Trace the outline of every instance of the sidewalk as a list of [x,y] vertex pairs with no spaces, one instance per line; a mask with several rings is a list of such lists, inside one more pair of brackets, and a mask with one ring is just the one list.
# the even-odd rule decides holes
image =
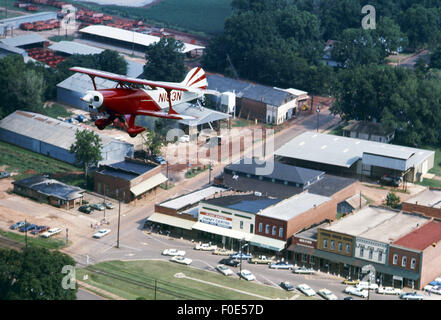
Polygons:
[[105,298],[110,298],[114,300],[125,300],[127,299],[118,296],[105,290],[104,290],[88,284],[82,281],[77,280],[76,283],[77,281],[78,286],[82,287],[85,289],[89,290],[93,293],[99,294],[101,296]]

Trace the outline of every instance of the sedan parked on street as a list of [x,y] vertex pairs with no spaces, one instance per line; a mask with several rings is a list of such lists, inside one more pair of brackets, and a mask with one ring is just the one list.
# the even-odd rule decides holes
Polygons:
[[216,245],[212,245],[211,243],[197,243],[194,249],[196,250],[209,251],[214,251],[217,247]]
[[184,256],[174,256],[169,260],[171,261],[182,264],[188,265],[192,263],[192,259],[183,257]]
[[303,293],[308,296],[313,296],[317,293],[315,291],[306,284],[301,284],[297,286],[297,289]]
[[294,290],[294,286],[288,281],[283,281],[285,282],[281,282],[280,286],[284,289],[288,291],[292,291]]
[[31,234],[35,235],[46,231],[49,230],[50,227],[48,226],[37,226],[37,228],[35,228],[35,229],[31,231]]
[[293,273],[300,274],[314,274],[315,270],[311,268],[302,267],[298,268],[297,268],[293,270]]
[[337,296],[331,292],[331,291],[325,288],[318,290],[318,295],[322,296],[324,299],[329,300],[338,300]]
[[186,252],[184,250],[172,249],[165,249],[164,251],[163,249],[162,255],[171,256],[185,256]]
[[112,231],[109,229],[102,229],[100,230],[92,236],[95,238],[101,238],[110,233]]
[[83,205],[79,207],[78,210],[83,213],[89,214],[93,213],[94,209],[92,208],[90,207],[92,206],[87,205]]
[[423,300],[424,298],[424,296],[415,292],[411,293],[405,293],[400,296],[401,299],[408,300]]
[[368,296],[368,290],[357,288],[353,286],[349,286],[345,288],[344,292],[346,293],[360,297],[367,298]]
[[252,255],[250,254],[239,252],[237,253],[235,253],[231,255],[231,258],[236,259],[238,259],[247,260],[252,258]]
[[217,264],[216,269],[224,275],[227,276],[233,275],[233,271],[229,268],[223,265],[218,265]]
[[62,229],[57,227],[58,228],[52,228],[42,234],[41,233],[41,237],[45,238],[49,238],[59,233],[61,233]]
[[269,268],[274,269],[285,269],[292,270],[294,267],[294,265],[289,263],[285,261],[278,261],[280,262],[273,263],[269,265]]
[[381,294],[396,295],[400,295],[401,293],[401,289],[392,287],[380,287],[377,289],[377,293]]
[[235,267],[237,267],[241,265],[240,261],[233,259],[222,259],[219,263],[230,266]]
[[256,277],[248,270],[245,269],[240,272],[239,271],[239,276],[247,280],[248,281],[252,281],[256,279]]
[[96,204],[91,204],[90,207],[95,210],[102,211],[106,210],[105,209],[105,206],[103,204],[99,203],[94,203]]
[[27,224],[22,226],[19,230],[21,232],[31,231],[36,228],[37,228],[37,225],[33,224],[31,224],[27,223]]

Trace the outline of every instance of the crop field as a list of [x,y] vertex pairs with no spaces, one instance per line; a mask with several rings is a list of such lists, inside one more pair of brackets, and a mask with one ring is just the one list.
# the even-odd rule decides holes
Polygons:
[[108,6],[97,6],[96,4],[82,3],[83,6],[95,10],[132,19],[141,19],[150,23],[158,24],[165,27],[174,28],[180,31],[189,32],[195,32],[204,35],[210,35],[222,32],[223,30],[225,19],[231,15],[231,0],[162,0],[151,6],[136,8],[132,7]]

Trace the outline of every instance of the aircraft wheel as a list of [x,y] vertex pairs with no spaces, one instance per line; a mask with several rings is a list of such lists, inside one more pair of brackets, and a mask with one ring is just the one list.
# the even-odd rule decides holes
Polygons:
[[135,138],[137,135],[138,134],[129,134],[130,137]]
[[98,126],[96,127],[100,130],[102,130],[106,127],[104,126]]

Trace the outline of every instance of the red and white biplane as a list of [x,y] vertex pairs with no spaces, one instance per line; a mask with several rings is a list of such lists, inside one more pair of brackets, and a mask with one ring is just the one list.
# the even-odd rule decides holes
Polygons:
[[[124,125],[129,135],[134,137],[146,129],[135,125],[135,119],[138,115],[180,120],[185,119],[195,119],[194,117],[177,113],[172,106],[185,102],[191,101],[201,97],[207,92],[207,82],[205,73],[203,69],[199,67],[194,68],[190,70],[183,81],[179,83],[169,82],[161,82],[132,78],[112,73],[91,69],[79,67],[72,67],[71,71],[82,73],[89,75],[92,81],[95,90],[91,91],[87,91],[85,96],[80,99],[85,102],[92,108],[96,109],[99,113],[108,113],[107,117],[96,120],[95,125],[101,130],[112,123],[115,119],[119,119]],[[115,88],[107,89],[97,89],[95,81],[96,77],[112,80],[117,83]]]

